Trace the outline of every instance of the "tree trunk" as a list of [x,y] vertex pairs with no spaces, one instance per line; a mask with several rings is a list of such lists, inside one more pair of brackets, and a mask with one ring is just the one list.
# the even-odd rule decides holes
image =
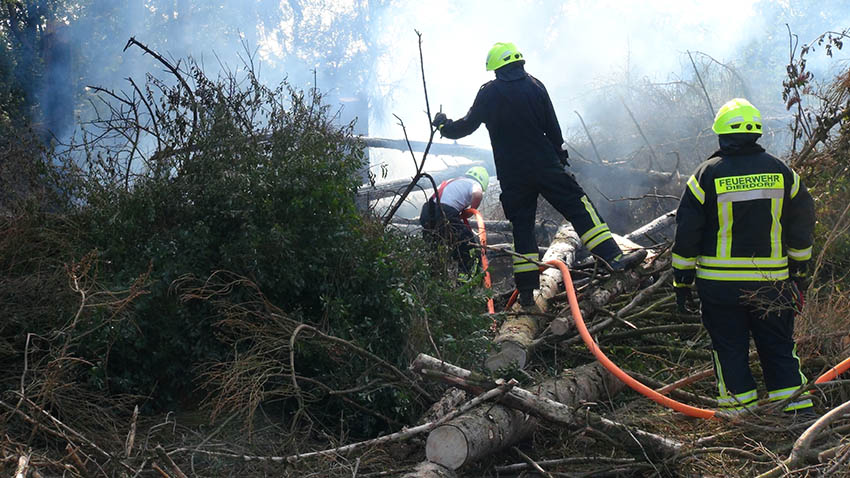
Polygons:
[[[494,371],[515,364],[522,369],[527,365],[529,353],[534,340],[547,323],[544,317],[528,315],[517,315],[506,318],[493,342],[497,350],[489,356],[485,364],[488,369]],[[576,251],[581,247],[581,241],[578,235],[571,225],[567,223],[561,226],[543,258],[543,262],[557,259],[570,266],[574,263]],[[541,310],[546,311],[548,307],[548,301],[557,294],[563,283],[563,279],[560,272],[556,269],[545,269],[540,277],[540,284],[535,300]]]
[[[565,373],[574,379],[572,383],[565,379],[549,381],[535,387],[537,394],[515,386],[498,401],[504,405],[543,419],[578,429],[590,427],[602,432],[615,441],[620,443],[624,450],[640,460],[668,459],[681,453],[685,447],[683,443],[610,420],[590,411],[578,408],[587,397],[607,393],[617,394],[626,387],[598,364],[591,364]],[[414,371],[432,378],[437,378],[473,393],[478,393],[490,387],[497,387],[497,383],[489,382],[481,375],[441,361],[425,354],[420,354],[411,366]],[[493,408],[489,407],[485,419],[491,420]],[[438,443],[446,437],[436,437]],[[456,444],[458,438],[450,436]],[[512,430],[513,435],[520,434]],[[461,459],[455,455],[454,460]]]
[[667,228],[672,228],[676,220],[676,210],[672,210],[630,233],[625,236],[625,239],[650,246],[655,245],[655,240],[650,237],[652,234],[656,234]]
[[[606,305],[611,301],[622,293],[635,290],[640,284],[641,280],[641,276],[634,270],[629,270],[624,272],[612,275],[609,279],[598,287],[586,294],[579,302],[579,308],[583,318],[586,320],[592,316],[595,312]],[[568,315],[555,317],[550,325],[550,332],[558,337],[566,334],[575,328],[572,316]]]
[[[502,399],[507,405],[483,406],[436,428],[430,433],[426,445],[426,455],[429,460],[454,470],[528,437],[538,424],[538,419],[528,414],[508,407],[521,407],[522,399],[510,392]],[[574,408],[585,402],[592,402],[608,398],[620,392],[626,386],[597,363],[592,363],[565,372],[561,377],[545,381],[535,388],[536,396]],[[468,386],[471,390],[484,388],[488,382],[480,375],[421,354],[410,367],[418,373],[429,370],[435,370],[447,376],[446,380],[458,386]],[[451,377],[456,377],[460,381],[453,381]]]

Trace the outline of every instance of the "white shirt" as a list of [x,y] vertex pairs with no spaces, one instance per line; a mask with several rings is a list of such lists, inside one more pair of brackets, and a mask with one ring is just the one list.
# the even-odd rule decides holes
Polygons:
[[473,193],[477,191],[483,193],[483,191],[479,183],[474,179],[464,176],[456,179],[447,184],[440,197],[440,203],[451,207],[461,212],[472,204],[472,199]]

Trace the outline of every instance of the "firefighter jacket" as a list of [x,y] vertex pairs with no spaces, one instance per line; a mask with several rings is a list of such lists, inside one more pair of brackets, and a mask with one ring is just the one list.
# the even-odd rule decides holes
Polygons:
[[708,299],[720,302],[739,300],[734,290],[758,289],[770,281],[781,281],[789,278],[789,261],[796,261],[796,265],[804,264],[811,258],[814,222],[813,200],[797,173],[755,143],[760,135],[746,134],[720,135],[721,149],[700,165],[687,182],[677,213],[677,228],[673,250],[673,266],[676,285],[689,284],[696,277],[701,297],[710,291]]
[[496,69],[497,78],[481,86],[472,106],[463,118],[453,121],[449,120],[440,130],[443,137],[458,139],[473,133],[483,123],[487,126],[492,146],[497,175],[502,182],[522,178],[551,166],[561,168],[559,156],[563,142],[561,130],[549,95],[544,85],[537,79],[525,72],[521,61]]

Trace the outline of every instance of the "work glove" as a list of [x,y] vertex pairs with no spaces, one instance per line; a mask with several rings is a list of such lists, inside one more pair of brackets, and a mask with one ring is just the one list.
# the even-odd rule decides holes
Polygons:
[[811,280],[808,274],[808,261],[799,261],[789,260],[789,272],[791,280],[792,280],[801,294],[805,294],[811,282]]
[[441,129],[443,125],[445,125],[448,121],[448,119],[446,115],[442,112],[437,112],[439,113],[436,113],[432,122],[432,125],[438,129]]
[[565,167],[569,166],[568,157],[569,159],[569,154],[567,150],[567,146],[565,142],[561,147],[561,151],[558,152],[560,162],[563,167]]
[[676,296],[677,310],[678,314],[686,314],[691,313],[696,306],[693,294],[695,271],[691,270],[684,271],[674,269],[674,281],[673,283]]

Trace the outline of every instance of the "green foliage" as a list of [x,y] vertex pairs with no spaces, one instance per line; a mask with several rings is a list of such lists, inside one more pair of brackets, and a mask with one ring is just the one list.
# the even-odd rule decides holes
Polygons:
[[[288,398],[280,390],[292,382],[288,375],[267,376],[268,369],[289,364],[288,345],[295,323],[304,323],[377,356],[403,371],[416,353],[437,347],[447,360],[470,364],[484,349],[484,299],[469,288],[453,288],[446,272],[435,272],[421,240],[386,231],[379,222],[357,211],[354,201],[364,148],[351,133],[353,125],[338,126],[319,95],[296,90],[285,83],[274,89],[262,85],[251,71],[210,80],[191,60],[172,83],[153,77],[143,89],[149,109],[137,104],[146,114],[135,116],[132,109],[117,109],[94,123],[87,136],[101,138],[68,155],[64,164],[76,173],[78,182],[71,191],[77,205],[72,217],[79,231],[71,247],[78,258],[96,249],[98,290],[116,292],[137,283],[141,293],[132,286],[117,316],[114,307],[87,308],[74,332],[74,351],[90,365],[81,378],[89,387],[109,393],[150,396],[149,406],[159,409],[193,405],[208,392],[230,408],[243,411],[257,406],[251,397],[234,396],[210,375],[239,374],[263,399]],[[331,425],[350,404],[326,393],[327,389],[350,389],[373,383],[348,397],[362,408],[351,416],[352,429],[367,434],[411,419],[420,410],[421,396],[411,393],[409,384],[386,383],[386,370],[377,371],[373,360],[307,337],[296,341],[292,350],[297,375],[325,385],[309,394],[326,404],[311,416]],[[258,301],[255,289],[226,286],[225,304],[192,296],[182,284],[190,277],[214,281],[222,272],[250,281],[287,321],[275,329],[275,320],[235,324],[232,310]],[[244,362],[245,353],[264,359],[262,368]],[[361,413],[363,408],[379,411],[386,418]],[[206,389],[196,393],[204,374]],[[80,167],[72,168],[80,154],[84,158]],[[284,408],[297,407],[296,402],[284,401]]]

